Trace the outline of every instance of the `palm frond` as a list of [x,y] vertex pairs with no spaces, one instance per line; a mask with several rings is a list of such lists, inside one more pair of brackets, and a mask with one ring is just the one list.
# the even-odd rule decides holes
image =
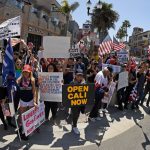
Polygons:
[[61,2],[62,6],[69,6],[68,1],[66,0],[62,0]]
[[69,4],[67,0],[64,0],[60,3],[62,3],[61,10],[62,12],[66,14],[70,13],[70,8]]
[[74,3],[70,5],[70,9],[72,12],[76,10],[79,6],[79,3],[78,2],[74,2]]

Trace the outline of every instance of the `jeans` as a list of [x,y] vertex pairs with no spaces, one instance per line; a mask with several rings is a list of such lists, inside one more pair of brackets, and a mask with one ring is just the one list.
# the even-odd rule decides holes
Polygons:
[[125,102],[125,88],[123,88],[117,91],[117,99],[119,108],[123,108],[123,107],[122,103]]
[[138,92],[138,98],[136,102],[134,103],[137,105],[139,105],[140,101],[142,104],[142,100],[144,95],[144,89],[140,89]]
[[85,107],[83,106],[79,107],[72,107],[71,110],[72,117],[73,127],[77,127],[77,122],[80,114],[81,113],[79,112],[84,113]]
[[150,85],[148,83],[145,87],[143,97],[141,101],[141,104],[143,104],[145,99],[146,95],[149,94],[147,102],[147,105],[149,105],[150,101]]
[[58,107],[58,103],[56,102],[52,102],[46,101],[44,102],[45,106],[45,118],[48,119],[49,117],[49,113],[51,108],[52,115],[52,118],[55,119],[56,117]]

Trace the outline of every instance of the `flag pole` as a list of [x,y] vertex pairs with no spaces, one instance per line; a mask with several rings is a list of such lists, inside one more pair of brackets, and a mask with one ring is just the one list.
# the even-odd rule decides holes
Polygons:
[[19,128],[17,121],[17,115],[15,111],[14,104],[14,96],[13,98],[14,89],[13,88],[15,87],[11,87],[11,95],[13,108],[14,110],[13,111],[15,112],[14,117],[15,117],[15,121],[16,125],[19,138],[20,142],[22,141],[21,138]]

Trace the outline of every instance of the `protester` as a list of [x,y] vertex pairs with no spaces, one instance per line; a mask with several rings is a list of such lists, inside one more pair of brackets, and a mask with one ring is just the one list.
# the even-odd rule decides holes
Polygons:
[[149,107],[150,99],[150,64],[149,67],[146,73],[146,83],[144,91],[143,97],[141,101],[141,105],[143,105],[146,95],[149,94],[146,104],[147,107]]
[[[50,109],[52,113],[52,117],[53,121],[55,121],[58,108],[58,102],[53,102],[46,100],[48,101],[44,101],[45,105],[45,118],[47,122],[49,119],[49,115]],[[51,73],[52,72],[58,72],[57,68],[56,67],[56,66],[52,63],[48,65],[46,71],[47,72]]]
[[[134,64],[130,66],[129,75],[129,84],[127,88],[126,87],[125,98],[125,103],[124,108],[127,109],[128,109],[128,103],[130,95],[137,81],[136,74],[136,67]],[[132,108],[134,108],[134,104],[133,102]]]
[[[17,57],[15,64],[15,76],[17,80],[21,75],[22,73],[22,66],[23,68],[22,61],[18,58]],[[14,103],[15,111],[16,113],[18,108],[20,97],[20,89],[18,85],[16,85],[16,90],[13,92],[15,93],[14,96]]]
[[[35,80],[32,75],[32,71],[31,66],[27,65],[24,65],[22,72],[21,78],[20,76],[17,80],[17,83],[20,89],[20,105],[19,107],[20,115],[25,112],[29,109],[35,106],[36,108],[38,103],[36,95],[35,84]],[[25,136],[22,126],[21,121],[20,119],[20,131],[22,140],[28,140],[28,137]]]
[[87,81],[90,83],[94,83],[94,81],[95,77],[99,70],[98,67],[98,63],[96,61],[92,61],[90,64],[88,69],[87,70],[87,75],[86,73],[87,79]]
[[85,72],[85,65],[82,61],[82,58],[80,57],[79,56],[76,60],[75,69],[75,73],[78,69],[82,69],[84,74]]
[[[75,134],[80,134],[80,133],[77,127],[77,122],[81,111],[81,113],[84,113],[85,109],[85,107],[83,106],[76,106],[78,107],[73,107],[71,108],[72,122],[72,129]],[[83,70],[82,69],[78,69],[77,71],[76,69],[75,76],[74,80],[69,84],[78,84],[76,85],[81,84],[85,84],[86,83],[84,78],[83,75]]]
[[[123,110],[124,108],[123,104],[125,101],[125,91],[126,87],[124,87],[120,89],[117,91],[117,96],[118,108],[119,110]],[[122,69],[121,72],[127,71],[126,70],[126,65],[122,65]],[[116,75],[116,79],[118,82],[119,78],[119,74]]]
[[90,121],[101,120],[101,118],[99,116],[99,108],[101,108],[101,102],[102,104],[101,100],[105,97],[103,96],[108,96],[108,92],[104,89],[107,89],[108,87],[108,76],[109,78],[111,71],[112,73],[112,68],[108,67],[105,67],[103,70],[98,72],[95,78],[95,100],[94,105],[91,112],[90,111],[89,119]]
[[100,114],[102,112],[107,113],[106,107],[107,108],[110,102],[110,98],[111,98],[113,94],[111,90],[111,84],[113,81],[113,77],[112,72],[108,77],[108,86],[103,88],[103,90],[106,91],[104,92],[109,94],[105,94],[102,100],[100,107],[100,112],[99,110]]
[[142,104],[142,99],[144,94],[144,90],[145,76],[145,65],[144,64],[139,67],[139,71],[137,73],[137,94],[138,98],[135,104],[136,108],[139,108],[138,104],[139,106],[139,103]]
[[0,92],[1,90],[0,95],[0,118],[4,126],[4,130],[7,130],[8,127],[3,114],[2,107],[1,105],[4,104],[5,98],[6,94],[7,96],[7,92],[6,88],[5,88],[1,86],[0,87]]
[[69,58],[68,60],[64,62],[64,67],[63,71],[64,73],[63,74],[64,84],[69,84],[72,80],[73,82],[74,74],[74,68],[75,70],[74,65],[74,58]]
[[40,61],[43,57],[44,59],[44,53],[43,55],[44,49],[41,45],[38,52],[38,61]]

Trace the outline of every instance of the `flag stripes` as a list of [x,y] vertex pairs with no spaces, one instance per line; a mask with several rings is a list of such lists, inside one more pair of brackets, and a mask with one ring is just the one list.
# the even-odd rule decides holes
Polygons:
[[6,48],[3,62],[2,75],[3,83],[8,82],[6,81],[8,76],[9,74],[10,76],[10,74],[14,76],[15,76],[14,60],[13,57],[13,49],[11,45],[11,40],[9,37],[8,42]]
[[116,51],[118,51],[125,48],[125,44],[121,43],[117,44],[113,42],[112,45],[112,49]]
[[125,48],[126,45],[124,43],[118,42],[116,38],[114,36],[113,38],[112,49],[116,51],[118,51]]
[[111,47],[112,41],[109,35],[107,35],[103,41],[99,46],[99,53],[101,56],[107,54],[109,54],[111,51]]

